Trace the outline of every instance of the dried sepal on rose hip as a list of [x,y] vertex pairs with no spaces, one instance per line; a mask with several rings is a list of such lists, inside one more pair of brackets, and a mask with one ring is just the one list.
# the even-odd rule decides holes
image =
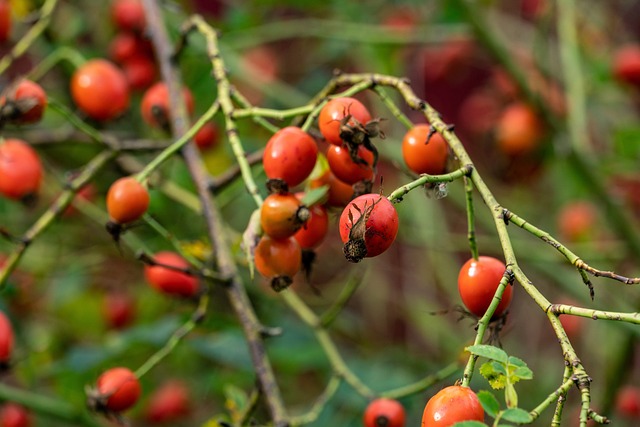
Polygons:
[[364,426],[367,427],[405,427],[405,422],[406,416],[404,408],[401,403],[396,400],[387,398],[379,398],[371,401],[364,412],[363,418]]
[[329,143],[346,148],[354,163],[360,162],[359,151],[361,147],[372,153],[373,158],[372,167],[376,168],[378,157],[378,151],[371,141],[374,137],[386,138],[379,126],[381,118],[373,118],[365,106],[354,98],[345,97],[331,99],[321,110],[318,120],[320,131]]
[[396,210],[388,199],[378,194],[365,194],[356,198],[347,205],[341,215],[339,223],[340,236],[344,244],[343,250],[347,260],[351,262],[358,262],[367,257],[374,257],[381,254],[389,248],[395,239],[398,229],[398,216]]
[[284,239],[294,235],[308,220],[310,216],[310,211],[293,193],[271,193],[264,201],[260,209],[260,224],[265,234],[275,239]]
[[142,389],[138,379],[132,371],[124,367],[116,367],[108,370],[101,374],[97,380],[95,388],[87,387],[86,391],[87,395],[87,406],[92,410],[101,413],[110,418],[120,419],[120,413],[127,410],[136,404],[141,394]]
[[277,292],[284,290],[292,284],[294,275],[301,269],[302,263],[302,252],[299,244],[294,237],[290,237],[282,239],[275,239],[264,234],[255,249],[254,256],[255,265],[258,272],[264,277],[269,280],[272,288]]
[[45,92],[39,84],[30,80],[22,79],[6,88],[0,97],[0,123],[9,122],[20,124],[28,124],[40,121],[43,115],[47,105],[47,97]]

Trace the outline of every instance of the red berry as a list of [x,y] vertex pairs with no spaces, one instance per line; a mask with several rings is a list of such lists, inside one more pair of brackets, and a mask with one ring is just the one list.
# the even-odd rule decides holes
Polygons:
[[366,408],[363,419],[365,427],[378,427],[382,426],[387,427],[404,427],[406,415],[403,406],[396,400],[384,398],[380,398],[372,401]]
[[523,103],[513,103],[505,109],[498,120],[496,127],[496,139],[498,146],[502,152],[509,156],[517,156],[529,153],[536,149],[539,145],[543,136],[542,125],[537,115],[532,108]]
[[252,75],[258,79],[263,83],[271,82],[277,79],[279,66],[277,57],[274,50],[264,45],[259,45],[244,52],[241,56],[241,64],[244,69],[249,69]]
[[115,25],[122,30],[141,32],[145,28],[146,22],[144,7],[140,0],[114,0],[111,9],[112,18]]
[[6,367],[10,360],[13,349],[14,340],[12,327],[10,321],[2,311],[0,311],[0,366]]
[[190,395],[189,390],[185,384],[179,381],[169,381],[159,388],[149,397],[149,401],[146,410],[146,419],[151,423],[163,423],[178,420],[188,414],[190,409]]
[[476,394],[470,388],[459,386],[450,386],[443,389],[431,398],[426,405],[423,414],[421,427],[448,427],[462,421],[484,421],[484,411]]
[[267,143],[263,156],[263,164],[266,175],[270,179],[281,179],[285,181],[289,187],[293,187],[303,182],[309,175],[313,169],[317,159],[318,149],[315,140],[305,132],[297,127],[290,126],[281,129],[272,136]]
[[358,262],[365,257],[374,257],[381,254],[389,248],[395,239],[398,229],[398,215],[394,207],[388,199],[378,194],[365,194],[356,198],[345,207],[340,217],[339,224],[340,237],[345,245],[344,249],[346,258],[352,262]]
[[137,378],[133,372],[127,368],[121,367],[117,367],[105,371],[97,380],[96,394],[97,402],[91,402],[93,407],[100,411],[121,412],[126,410],[135,405],[141,393],[141,387]]
[[135,300],[130,296],[121,292],[112,292],[105,296],[102,309],[104,319],[108,328],[115,329],[123,329],[131,324],[135,317]]
[[619,48],[615,53],[613,60],[613,75],[618,81],[637,86],[640,86],[640,45],[635,44],[631,44]]
[[24,141],[17,139],[7,139],[0,142],[0,194],[11,199],[17,200],[24,199],[35,194],[38,190],[42,179],[43,173],[41,162],[36,152]]
[[198,279],[189,274],[163,266],[164,265],[181,269],[186,269],[190,267],[189,263],[177,253],[168,251],[158,252],[153,258],[155,262],[162,265],[145,265],[144,272],[146,280],[152,287],[161,292],[171,295],[175,295],[183,297],[192,297],[197,294],[199,290]]
[[[169,124],[169,106],[170,104],[168,86],[163,82],[158,82],[152,86],[144,93],[141,104],[141,110],[142,116],[146,123],[152,126],[166,128]],[[183,88],[183,95],[187,110],[189,114],[193,114],[194,108],[194,100],[191,91],[187,88]]]
[[261,207],[260,216],[261,227],[265,234],[275,239],[284,239],[294,235],[309,218],[309,211],[293,193],[275,193],[269,195],[264,201]]
[[0,0],[0,43],[4,43],[9,39],[11,31],[12,24],[11,15],[11,8],[9,0]]
[[425,124],[421,124],[415,126],[406,133],[403,139],[402,146],[402,152],[404,160],[408,167],[414,172],[418,174],[430,174],[432,175],[441,174],[445,172],[448,155],[448,147],[443,137],[438,133],[434,133],[426,143],[430,132],[430,126]]
[[109,45],[109,53],[112,60],[118,63],[122,63],[132,58],[140,56],[150,58],[152,57],[152,47],[148,40],[142,38],[136,34],[129,32],[121,32],[116,35]]
[[365,106],[361,102],[354,98],[347,97],[333,98],[323,106],[320,112],[318,120],[318,124],[320,131],[326,140],[332,144],[340,146],[344,143],[340,135],[340,130],[341,122],[348,114],[353,117],[346,123],[352,125],[355,123],[354,119],[363,125],[367,123],[371,120],[371,115]]
[[213,122],[208,122],[203,125],[195,135],[193,139],[196,144],[200,150],[207,150],[213,148],[218,145],[220,141],[218,128],[216,126]]
[[300,244],[292,237],[277,240],[272,238],[265,234],[261,239],[256,247],[254,255],[255,265],[259,273],[264,277],[271,280],[271,284],[275,291],[279,291],[289,286],[292,282],[292,277],[300,270],[302,258]]
[[77,69],[71,78],[71,95],[78,108],[94,120],[104,121],[110,120],[122,115],[129,105],[129,87],[125,75],[119,68],[109,61],[102,59],[96,59],[88,61]]
[[32,424],[31,418],[27,410],[22,406],[12,402],[8,402],[0,408],[0,427],[30,427]]
[[15,86],[10,88],[7,95],[3,95],[0,99],[0,103],[2,110],[2,116],[8,120],[16,123],[23,124],[35,123],[41,120],[47,105],[47,97],[45,92],[40,85],[30,80],[22,79]]
[[122,63],[122,68],[128,83],[132,90],[142,90],[150,86],[156,80],[156,65],[153,59],[143,56],[136,56],[127,60]]
[[557,224],[559,232],[562,238],[572,242],[583,240],[589,236],[595,225],[597,217],[597,211],[594,205],[587,201],[574,201],[563,206],[558,215]]
[[347,148],[335,145],[331,145],[328,149],[327,154],[327,159],[332,173],[341,181],[347,184],[352,184],[364,180],[372,180],[374,175],[373,165],[374,159],[374,154],[370,151],[362,146],[358,146],[357,157],[363,161],[357,163],[353,161]]
[[616,399],[616,411],[621,415],[626,418],[640,420],[640,387],[629,385],[628,386],[621,388],[618,393]]
[[110,219],[115,223],[122,224],[132,222],[140,218],[146,211],[149,205],[150,199],[147,189],[133,177],[123,177],[114,182],[109,189],[107,196],[107,207]]
[[[504,274],[506,267],[504,263],[496,258],[485,256],[481,256],[476,260],[471,257],[462,267],[458,276],[458,287],[461,298],[465,306],[470,312],[479,317],[484,315],[492,301],[499,284]],[[513,286],[507,285],[501,300],[494,313],[492,319],[498,318],[506,311],[510,304],[512,298]]]

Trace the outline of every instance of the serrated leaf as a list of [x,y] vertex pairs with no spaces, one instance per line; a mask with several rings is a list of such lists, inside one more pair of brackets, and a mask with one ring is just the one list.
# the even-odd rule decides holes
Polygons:
[[513,407],[515,408],[510,408],[503,411],[502,415],[502,419],[512,422],[520,424],[525,424],[533,422],[533,418],[530,413],[520,408]]
[[517,408],[518,404],[518,396],[514,386],[512,383],[507,382],[505,389],[505,401],[508,408]]
[[509,356],[508,361],[508,365],[519,367],[528,367],[528,365],[521,359],[517,357],[513,356]]
[[467,346],[465,350],[475,355],[486,358],[491,360],[495,360],[504,364],[508,363],[508,356],[505,351],[494,346],[486,345],[473,345],[468,347]]
[[454,427],[487,427],[487,424],[484,423],[479,421],[462,421],[456,423],[451,426]]
[[494,395],[490,391],[483,390],[479,392],[478,391],[477,396],[483,408],[488,415],[495,418],[497,414],[500,410],[500,405],[498,401]]
[[511,377],[517,377],[519,381],[520,379],[527,380],[533,379],[533,372],[527,367],[517,367],[512,373]]
[[497,371],[494,367],[495,362],[487,362],[480,366],[479,371],[483,377],[485,377],[493,389],[501,389],[505,387],[506,381],[506,377],[502,374]]

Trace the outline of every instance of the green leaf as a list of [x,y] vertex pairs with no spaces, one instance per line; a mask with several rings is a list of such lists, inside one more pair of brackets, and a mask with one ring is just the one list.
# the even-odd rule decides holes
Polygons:
[[512,383],[507,382],[505,389],[505,401],[507,405],[508,408],[516,408],[518,405],[518,396],[514,386]]
[[520,424],[525,424],[533,422],[533,418],[530,413],[522,409],[514,407],[515,408],[510,408],[506,410],[502,413],[502,419],[512,422]]
[[507,375],[507,370],[505,366],[499,362],[493,361],[490,362],[494,370],[498,373],[502,375]]
[[458,422],[452,425],[452,427],[487,427],[487,424],[484,423],[479,421],[461,421],[463,422]]
[[513,377],[517,377],[518,379],[531,380],[533,377],[533,372],[527,367],[518,367],[513,371],[512,376]]
[[509,357],[505,351],[494,346],[486,345],[473,345],[465,348],[466,351],[470,352],[471,354],[486,358],[491,360],[495,360],[504,364],[508,362]]
[[304,195],[301,202],[306,206],[310,207],[322,201],[328,193],[329,188],[328,184],[323,186],[305,191]]
[[483,389],[482,391],[478,392],[477,396],[483,408],[488,415],[495,418],[497,414],[500,410],[500,405],[498,401],[492,393]]
[[495,369],[494,365],[502,366],[494,362],[487,362],[480,366],[479,371],[483,377],[485,377],[493,389],[501,389],[505,387],[506,381],[506,376]]

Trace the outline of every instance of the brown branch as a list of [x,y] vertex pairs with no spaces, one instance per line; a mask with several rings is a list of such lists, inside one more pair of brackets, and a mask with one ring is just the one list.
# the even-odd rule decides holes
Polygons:
[[[251,356],[260,385],[260,389],[265,399],[275,426],[284,427],[289,425],[279,389],[269,359],[267,358],[261,333],[262,329],[248,297],[232,257],[229,245],[227,241],[222,220],[218,209],[210,195],[206,170],[195,144],[191,143],[184,147],[182,153],[198,192],[201,203],[209,237],[217,258],[217,270],[225,277],[230,278],[227,294],[242,326],[247,340]],[[163,79],[168,85],[170,97],[173,101],[170,105],[171,129],[175,138],[180,137],[188,128],[188,117],[181,93],[182,87],[180,73],[172,62],[173,54],[170,41],[157,4],[154,0],[144,0],[143,4],[145,9],[150,36],[159,62]]]

